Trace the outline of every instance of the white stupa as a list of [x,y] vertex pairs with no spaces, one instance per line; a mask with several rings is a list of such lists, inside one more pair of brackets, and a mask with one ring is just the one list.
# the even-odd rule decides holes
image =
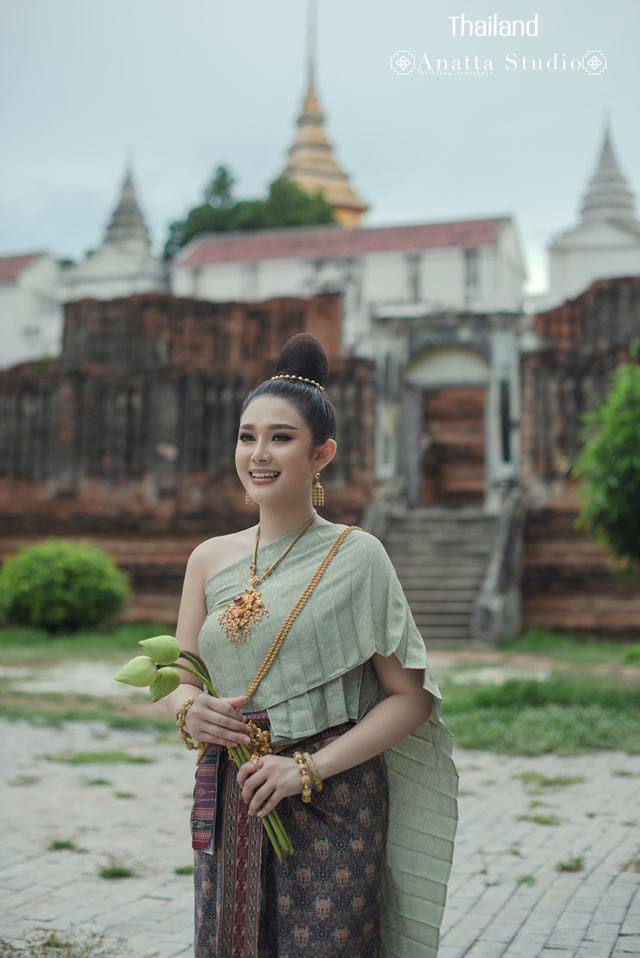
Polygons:
[[104,299],[144,292],[166,290],[165,275],[162,262],[152,254],[149,233],[137,199],[131,164],[127,163],[119,199],[108,224],[102,244],[81,262],[64,270],[64,301],[90,297]]
[[640,222],[636,215],[634,194],[620,167],[613,145],[609,118],[606,118],[601,149],[595,170],[588,183],[582,199],[579,223],[555,236],[549,246],[549,293],[546,305],[553,306],[584,291],[595,279],[640,274]]

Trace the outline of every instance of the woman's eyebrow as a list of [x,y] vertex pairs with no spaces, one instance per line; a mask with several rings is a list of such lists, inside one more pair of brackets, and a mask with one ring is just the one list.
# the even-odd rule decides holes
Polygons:
[[[270,424],[267,428],[273,429],[278,428],[283,428],[295,430],[299,428],[292,425],[283,423],[277,423],[275,424]],[[241,428],[251,429],[255,428],[254,424],[247,423],[243,423],[240,427]]]

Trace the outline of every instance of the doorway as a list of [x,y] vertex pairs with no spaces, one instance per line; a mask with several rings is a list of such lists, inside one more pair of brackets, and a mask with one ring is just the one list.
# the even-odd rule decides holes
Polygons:
[[421,505],[440,504],[482,504],[485,492],[485,407],[486,387],[482,385],[452,385],[440,387],[427,387],[422,390],[421,400],[419,445],[421,453],[419,467],[418,501]]

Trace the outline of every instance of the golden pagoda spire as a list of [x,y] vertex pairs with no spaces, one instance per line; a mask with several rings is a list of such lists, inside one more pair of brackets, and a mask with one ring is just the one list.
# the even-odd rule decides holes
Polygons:
[[316,90],[316,0],[309,0],[307,38],[307,83],[302,108],[296,122],[298,128],[292,144],[288,151],[288,161],[281,175],[289,178],[310,193],[320,190],[332,207],[340,225],[348,227],[355,226],[369,207],[362,201],[350,184],[348,176],[339,165],[334,156],[333,148],[324,131],[324,116],[321,110]]

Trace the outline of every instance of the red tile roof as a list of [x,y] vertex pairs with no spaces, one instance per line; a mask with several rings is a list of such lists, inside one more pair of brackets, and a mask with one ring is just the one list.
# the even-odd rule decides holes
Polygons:
[[0,283],[10,283],[14,281],[23,270],[33,262],[45,254],[42,252],[36,252],[32,253],[10,256],[0,257]]
[[225,262],[285,258],[309,259],[351,257],[375,252],[419,250],[425,248],[456,246],[471,247],[494,243],[501,227],[508,221],[508,217],[501,217],[399,226],[365,227],[345,228],[333,225],[307,228],[292,228],[236,233],[204,234],[200,240],[195,239],[182,260],[178,255],[178,264],[190,268]]

